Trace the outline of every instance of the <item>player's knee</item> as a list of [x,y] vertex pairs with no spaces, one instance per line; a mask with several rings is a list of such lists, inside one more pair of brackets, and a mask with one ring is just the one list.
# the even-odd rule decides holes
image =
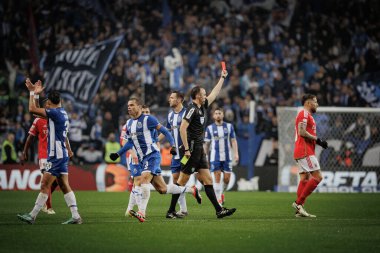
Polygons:
[[46,181],[42,181],[44,182],[41,182],[41,192],[49,192],[50,188],[50,187]]
[[161,194],[166,194],[167,190],[167,188],[165,187],[160,187],[156,190]]

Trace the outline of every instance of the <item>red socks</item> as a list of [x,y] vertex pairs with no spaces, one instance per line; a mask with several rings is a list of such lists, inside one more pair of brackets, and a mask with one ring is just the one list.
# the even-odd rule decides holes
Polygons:
[[48,195],[48,198],[46,202],[47,209],[48,209],[52,208],[52,204],[51,195],[57,187],[58,185],[57,181],[56,180],[52,183],[51,188],[51,189]]
[[[301,194],[299,196],[298,194],[298,190],[297,192],[298,197],[296,201],[297,204],[302,205],[303,205],[306,199],[316,188],[320,182],[321,181],[319,181],[313,177],[311,177],[304,186],[304,188]],[[297,189],[299,190],[301,189]]]
[[305,180],[301,180],[299,183],[297,191],[297,197],[298,199],[301,195],[308,181],[308,179],[303,179]]

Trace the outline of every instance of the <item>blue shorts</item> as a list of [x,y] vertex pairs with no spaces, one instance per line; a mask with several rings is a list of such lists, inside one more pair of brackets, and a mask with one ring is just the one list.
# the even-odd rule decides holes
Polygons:
[[159,175],[161,174],[161,170],[160,166],[161,162],[161,156],[159,152],[156,151],[152,153],[146,156],[145,156],[141,162],[142,169],[142,173],[146,172],[150,172],[153,175]]
[[54,176],[57,177],[61,176],[61,174],[68,174],[68,163],[69,159],[70,158],[66,157],[59,159],[51,158],[49,157],[47,161],[46,170],[47,173],[49,173]]
[[179,173],[181,170],[181,164],[180,160],[182,159],[172,159],[171,164],[171,170],[172,174],[177,173]]
[[130,163],[129,166],[130,175],[133,177],[136,177],[141,176],[142,168],[141,164],[134,164]]
[[222,170],[220,171],[225,172],[229,173],[232,172],[232,161],[215,161],[210,163],[210,171],[212,172]]

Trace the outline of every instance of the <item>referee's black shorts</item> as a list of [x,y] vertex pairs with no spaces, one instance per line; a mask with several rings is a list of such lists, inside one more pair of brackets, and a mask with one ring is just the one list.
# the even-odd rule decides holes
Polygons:
[[204,151],[203,145],[194,145],[191,155],[189,159],[185,165],[181,164],[181,171],[186,174],[190,175],[194,173],[194,172],[198,172],[199,169],[208,169],[208,164],[207,157]]

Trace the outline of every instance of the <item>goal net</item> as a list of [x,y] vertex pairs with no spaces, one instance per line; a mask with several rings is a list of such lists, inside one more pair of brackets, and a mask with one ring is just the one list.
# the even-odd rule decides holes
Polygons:
[[[380,129],[380,109],[367,108],[319,107],[317,111],[313,116],[316,122],[317,128],[317,137],[327,140],[330,148],[323,150],[320,146],[316,145],[316,156],[319,160],[323,177],[323,180],[318,187],[316,191],[323,192],[380,192],[380,139],[379,135]],[[296,192],[298,183],[298,167],[293,158],[293,154],[295,135],[295,119],[298,112],[303,108],[289,107],[277,107],[279,146],[279,157],[278,180],[277,191],[285,191]]]

